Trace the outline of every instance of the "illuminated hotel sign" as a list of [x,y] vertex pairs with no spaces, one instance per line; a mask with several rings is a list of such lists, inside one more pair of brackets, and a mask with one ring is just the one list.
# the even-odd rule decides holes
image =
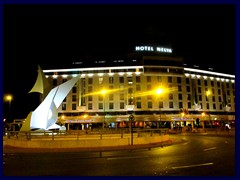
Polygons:
[[136,46],[135,49],[135,51],[146,51],[157,52],[172,53],[172,49],[170,48],[160,47],[146,46]]

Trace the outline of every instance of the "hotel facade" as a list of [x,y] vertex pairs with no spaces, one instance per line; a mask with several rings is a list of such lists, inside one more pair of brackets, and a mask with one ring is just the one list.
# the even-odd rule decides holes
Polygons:
[[68,130],[86,129],[93,128],[123,128],[129,126],[130,121],[133,121],[134,127],[145,128],[153,128],[166,127],[172,129],[176,127],[189,127],[193,128],[197,126],[203,128],[220,126],[224,126],[226,123],[234,125],[235,121],[235,75],[231,74],[226,74],[207,69],[203,70],[198,67],[186,67],[183,57],[172,56],[172,49],[168,48],[151,46],[136,46],[133,53],[126,54],[123,58],[99,58],[85,61],[86,65],[80,61],[74,63],[74,67],[65,69],[48,69],[42,70],[53,86],[57,86],[80,74],[80,78],[64,100],[58,109],[59,123],[64,124]]

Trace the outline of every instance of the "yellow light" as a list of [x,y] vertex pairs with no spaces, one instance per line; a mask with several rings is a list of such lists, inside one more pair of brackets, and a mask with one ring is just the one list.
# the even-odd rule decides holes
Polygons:
[[11,95],[7,95],[6,97],[7,101],[11,101],[12,100],[12,96]]
[[206,93],[207,96],[211,95],[211,92],[208,90]]
[[184,113],[181,113],[181,116],[184,116]]
[[202,116],[205,116],[205,113],[203,111]]
[[101,94],[105,95],[107,92],[107,90],[103,90],[105,89],[101,90]]
[[89,116],[86,114],[82,117],[87,118]]
[[163,89],[161,88],[159,88],[156,90],[156,94],[161,95],[159,94],[163,93]]
[[60,117],[63,119],[66,117],[63,115]]

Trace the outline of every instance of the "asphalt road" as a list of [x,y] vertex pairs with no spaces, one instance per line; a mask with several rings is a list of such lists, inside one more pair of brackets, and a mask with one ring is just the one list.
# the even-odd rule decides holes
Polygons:
[[3,159],[3,172],[4,176],[235,176],[235,137],[226,137],[195,135],[185,135],[177,134],[178,138],[182,138],[182,143],[174,144],[166,146],[148,149],[123,150],[103,152],[58,152],[53,153],[49,152],[41,153],[16,153],[4,154]]

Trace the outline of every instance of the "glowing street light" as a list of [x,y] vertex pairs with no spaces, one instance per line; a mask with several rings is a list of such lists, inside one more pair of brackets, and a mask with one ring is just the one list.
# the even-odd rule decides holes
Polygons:
[[5,101],[8,101],[9,103],[9,111],[10,113],[11,102],[13,98],[13,96],[9,94],[10,95],[6,95],[5,97]]
[[104,89],[100,91],[100,95],[101,93],[103,97],[103,104],[104,118],[102,127],[104,130],[105,122],[105,93],[106,95],[108,91]]
[[[159,88],[154,92],[158,95],[159,99],[159,120],[161,123],[161,111],[160,100],[160,96],[163,92],[163,89],[161,88]],[[158,125],[159,127],[159,124]]]

